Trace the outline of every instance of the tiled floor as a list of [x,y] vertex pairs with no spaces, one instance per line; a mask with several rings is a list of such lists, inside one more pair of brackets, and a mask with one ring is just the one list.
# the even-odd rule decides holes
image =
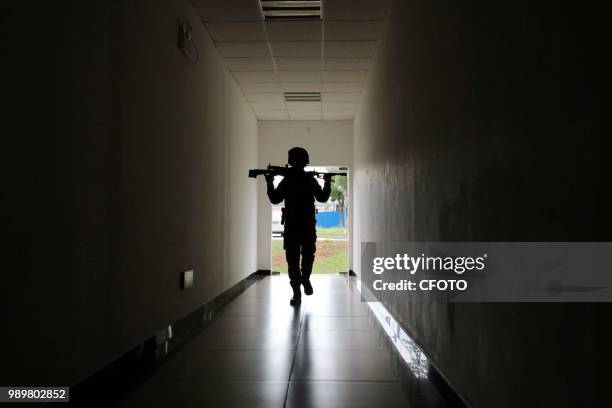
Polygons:
[[407,407],[406,399],[367,319],[367,305],[361,303],[357,292],[348,288],[347,279],[340,276],[313,276],[314,295],[303,299],[302,307],[295,309],[287,304],[291,294],[287,276],[277,276],[258,281],[233,302],[220,317],[166,363],[145,383],[125,400],[122,406],[129,407],[315,407]]

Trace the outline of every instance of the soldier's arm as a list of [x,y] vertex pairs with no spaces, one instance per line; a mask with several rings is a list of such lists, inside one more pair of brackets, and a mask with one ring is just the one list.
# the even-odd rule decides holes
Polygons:
[[329,198],[331,194],[331,177],[326,175],[324,178],[324,185],[322,189],[319,183],[313,177],[314,194],[317,201],[322,202],[326,202]]
[[266,177],[267,189],[267,194],[272,204],[277,204],[283,201],[285,197],[284,198],[285,184],[285,178],[280,182],[276,189],[274,188],[273,181],[273,176],[269,176],[271,177]]

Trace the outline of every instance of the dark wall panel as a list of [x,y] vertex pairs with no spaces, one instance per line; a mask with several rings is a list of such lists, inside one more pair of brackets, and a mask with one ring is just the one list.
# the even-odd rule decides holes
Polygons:
[[[601,184],[610,178],[608,141],[603,126],[603,112],[598,100],[597,79],[602,22],[594,9],[572,15],[559,7],[524,1],[393,1],[355,120],[355,254],[364,241],[610,241],[612,224],[610,191]],[[408,307],[399,294],[382,299],[429,354],[459,392],[477,407],[574,406],[580,401],[603,399],[605,379],[596,373],[603,373],[611,335],[607,324],[612,310],[607,304],[416,304]]]
[[[4,229],[11,242],[3,268],[3,310],[9,318],[2,335],[2,348],[8,356],[2,365],[0,384],[65,385],[76,383],[256,270],[256,184],[246,181],[246,169],[257,165],[257,121],[188,1],[75,1],[3,6],[3,43],[6,47],[8,117],[3,127],[7,141],[4,200],[10,207],[2,215]],[[190,21],[199,55],[198,65],[191,65],[175,46],[179,20]],[[195,269],[195,287],[182,291],[179,286],[180,271]],[[227,185],[243,186],[238,201]],[[229,260],[231,246],[242,255],[240,261]]]

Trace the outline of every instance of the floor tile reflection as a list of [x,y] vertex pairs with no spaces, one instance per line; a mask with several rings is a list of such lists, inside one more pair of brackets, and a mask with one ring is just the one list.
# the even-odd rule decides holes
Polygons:
[[318,408],[323,407],[346,408],[393,408],[406,407],[406,401],[402,390],[399,384],[395,382],[340,382],[336,381],[330,382],[319,381],[315,382],[303,381],[292,381],[289,388],[286,407],[297,408]]
[[256,282],[226,308],[217,319],[160,367],[158,371],[123,402],[122,406],[197,407],[389,407],[406,406],[406,401],[390,365],[385,357],[358,293],[350,288],[344,276],[312,276],[315,295],[304,297],[300,308],[291,308],[288,303],[291,296],[287,275],[269,277]]
[[282,407],[284,403],[288,384],[286,381],[242,381],[238,382],[224,381],[212,381],[208,382],[196,381],[186,381],[182,382],[167,383],[164,387],[155,388],[144,386],[138,390],[127,399],[121,406],[174,408],[201,407],[225,407],[229,408],[236,407],[263,408]]
[[301,349],[297,351],[291,380],[308,380],[319,381],[323,380],[336,381],[396,381],[389,363],[381,351],[365,351],[349,350],[345,352]]

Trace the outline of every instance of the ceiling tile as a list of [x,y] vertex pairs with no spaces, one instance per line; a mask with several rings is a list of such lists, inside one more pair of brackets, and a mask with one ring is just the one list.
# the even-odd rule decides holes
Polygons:
[[343,71],[338,70],[334,71],[322,71],[322,82],[364,82],[366,77],[366,71]]
[[240,88],[241,87],[245,93],[278,93],[282,92],[281,87],[279,83],[248,83],[246,84],[240,84]]
[[320,111],[289,111],[289,115],[291,120],[321,120],[322,116]]
[[251,104],[260,102],[277,103],[284,103],[284,98],[283,93],[279,92],[277,93],[245,93],[247,99]]
[[354,102],[323,102],[322,106],[324,111],[329,110],[331,111],[336,110],[350,111],[354,111],[356,107],[356,103]]
[[217,42],[216,45],[223,57],[262,57],[271,56],[266,42],[255,42]]
[[249,83],[262,83],[277,82],[278,80],[274,71],[255,71],[253,72],[235,72],[233,73],[236,78],[239,82],[244,84]]
[[321,70],[321,57],[305,58],[292,58],[276,57],[275,59],[278,70]]
[[322,69],[327,70],[367,70],[370,64],[371,58],[322,58]]
[[355,102],[360,98],[360,93],[322,93],[322,100],[325,104],[325,102]]
[[325,120],[341,120],[352,119],[355,115],[353,111],[326,111],[324,110],[322,114],[322,119]]
[[324,58],[337,57],[370,57],[374,55],[376,47],[376,41],[326,41],[324,48]]
[[323,16],[326,21],[333,20],[383,20],[388,4],[388,0],[378,0],[374,1],[370,0],[325,0],[323,3]]
[[251,102],[250,104],[254,109],[259,110],[286,110],[287,108],[284,101],[282,102]]
[[278,77],[281,82],[291,82],[295,83],[310,82],[314,82],[318,83],[321,82],[321,71],[278,71]]
[[258,1],[252,0],[224,0],[223,2],[206,0],[192,0],[192,3],[202,20],[207,21],[252,21],[263,20],[263,15]]
[[322,92],[335,93],[354,93],[361,92],[363,88],[363,83],[346,83],[323,83],[322,88]]
[[271,57],[257,57],[253,58],[224,58],[230,70],[234,72],[245,71],[270,71],[274,70],[273,62]]
[[282,83],[281,85],[284,92],[321,92],[322,88],[322,83]]
[[256,116],[259,120],[289,120],[290,118],[288,112],[285,110],[277,110],[275,111],[257,111],[255,112]]
[[296,110],[316,110],[320,111],[321,109],[321,102],[286,102],[287,109],[291,111]]
[[317,41],[273,41],[271,44],[274,57],[321,57],[321,42]]
[[322,21],[266,21],[265,25],[269,41],[300,41],[305,40],[322,41]]
[[377,40],[379,36],[383,23],[379,21],[325,21],[324,30],[325,41],[335,40],[339,41],[354,40]]
[[220,22],[206,23],[205,25],[215,42],[232,41],[267,41],[266,33],[265,31],[263,22],[256,21],[252,22]]

